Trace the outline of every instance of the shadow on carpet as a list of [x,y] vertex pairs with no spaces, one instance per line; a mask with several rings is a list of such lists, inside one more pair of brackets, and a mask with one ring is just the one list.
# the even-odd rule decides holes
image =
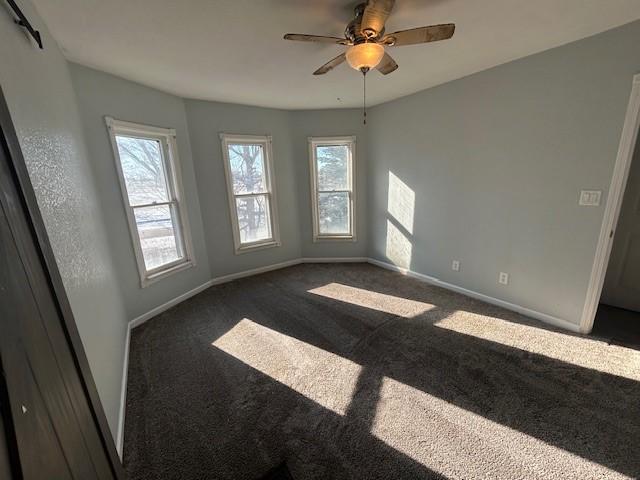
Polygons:
[[286,463],[282,463],[273,469],[269,471],[266,475],[260,478],[259,480],[294,480],[286,465]]
[[473,478],[545,480],[624,479],[640,477],[640,352],[549,328],[515,313],[372,266],[354,265],[302,265],[213,287],[132,330],[126,413],[124,461],[129,480],[214,478],[255,480],[284,458],[294,479],[469,479]]

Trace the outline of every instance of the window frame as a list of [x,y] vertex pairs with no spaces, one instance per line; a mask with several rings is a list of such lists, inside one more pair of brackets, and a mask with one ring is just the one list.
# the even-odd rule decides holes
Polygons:
[[[141,287],[144,288],[157,281],[196,265],[194,254],[186,202],[184,198],[181,173],[180,169],[175,129],[163,128],[119,120],[106,116],[105,121],[108,129],[124,206],[140,280]],[[131,205],[129,197],[117,143],[116,136],[123,136],[155,140],[160,143],[162,150],[162,155],[167,191],[169,199],[163,202],[154,202],[147,204]],[[181,246],[184,256],[176,260],[151,269],[147,269],[135,217],[135,209],[167,205],[176,215],[173,224],[176,244]]]
[[[313,242],[332,241],[344,241],[353,242],[357,241],[356,232],[356,183],[355,179],[356,169],[356,136],[336,136],[334,137],[308,137],[310,170],[311,193],[313,236]],[[318,176],[316,156],[316,147],[321,146],[344,146],[349,147],[350,154],[348,166],[349,170],[349,189],[320,190],[318,183]],[[347,234],[323,234],[320,232],[319,211],[319,193],[349,193],[349,199],[350,219],[349,226],[350,232]]]
[[[272,146],[272,137],[268,136],[220,133],[221,146],[222,150],[227,193],[234,245],[235,255],[252,251],[281,246],[276,191],[274,177]],[[233,190],[233,180],[228,149],[229,145],[261,145],[263,149],[264,170],[266,192],[259,195],[266,195],[268,199],[271,238],[243,243],[241,239],[238,216],[236,208],[236,197],[249,196],[257,194],[235,194]]]

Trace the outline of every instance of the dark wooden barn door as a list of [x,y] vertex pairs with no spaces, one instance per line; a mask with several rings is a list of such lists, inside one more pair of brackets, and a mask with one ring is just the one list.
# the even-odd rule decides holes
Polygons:
[[[4,450],[5,463],[11,462],[13,478],[36,479],[108,479],[123,478],[122,470],[115,451],[79,339],[46,236],[6,107],[0,93],[0,355],[4,398],[0,396],[4,437],[0,441],[0,449]],[[0,450],[0,469],[4,461]]]
[[[9,445],[8,444],[7,433],[5,430],[5,423],[3,420],[2,416],[0,416],[0,479],[11,479],[13,475],[12,470],[12,461],[10,457]],[[0,407],[2,407],[3,400],[0,397]]]

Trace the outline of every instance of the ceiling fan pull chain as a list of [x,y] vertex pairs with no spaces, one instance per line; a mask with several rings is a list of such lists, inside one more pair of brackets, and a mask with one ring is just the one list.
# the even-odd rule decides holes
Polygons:
[[363,124],[366,125],[366,115],[367,117],[366,108],[366,70],[363,69]]

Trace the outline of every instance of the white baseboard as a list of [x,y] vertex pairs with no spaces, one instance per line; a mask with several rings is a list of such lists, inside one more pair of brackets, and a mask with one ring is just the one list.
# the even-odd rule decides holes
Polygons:
[[131,329],[136,327],[174,306],[186,300],[212,286],[255,275],[284,268],[303,263],[345,263],[368,262],[368,257],[325,257],[319,258],[307,257],[305,258],[298,258],[278,263],[213,278],[199,286],[163,304],[158,306],[147,312],[133,319],[129,323]]
[[129,322],[129,328],[132,329],[174,306],[188,299],[204,290],[212,285],[212,279],[203,284],[163,304],[158,306],[147,312],[135,318]]
[[276,270],[299,264],[301,263],[301,259],[297,258],[297,259],[290,260],[266,266],[227,275],[214,278],[209,282],[208,286],[223,284],[234,280],[251,276]]
[[518,313],[541,321],[551,325],[577,333],[580,333],[580,326],[571,322],[515,304],[467,289],[414,271],[387,263],[373,258],[369,258],[368,262],[374,265],[390,270],[398,272],[421,281],[453,291]]
[[368,257],[304,257],[300,259],[300,263],[364,263],[368,262]]
[[126,405],[126,398],[131,330],[163,312],[212,286],[232,281],[238,279],[303,263],[302,259],[295,259],[254,269],[218,277],[214,278],[191,290],[135,318],[128,323],[125,345],[121,392],[119,417],[118,422],[118,430],[116,438],[116,447],[121,459],[123,455],[124,429]]
[[122,378],[118,424],[118,428],[116,440],[116,448],[122,462],[123,459],[124,427],[126,407],[126,399],[128,375],[131,328],[130,322],[127,327],[125,342],[123,366]]
[[124,356],[123,374],[117,440],[117,449],[122,459],[124,429],[127,379],[128,375],[129,347],[131,330],[159,314],[212,286],[255,275],[304,263],[369,263],[390,270],[395,271],[428,283],[513,311],[555,326],[574,332],[579,332],[580,327],[570,322],[508,302],[460,287],[431,277],[375,259],[366,257],[302,257],[275,264],[214,278],[195,288],[169,301],[130,321],[128,326]]
[[118,423],[118,428],[116,440],[116,449],[122,461],[123,458],[124,432],[126,409],[126,399],[128,376],[129,356],[130,346],[131,330],[157,315],[182,302],[188,299],[212,285],[212,279],[199,286],[153,309],[146,313],[135,318],[128,323],[125,344],[121,391],[119,416]]

